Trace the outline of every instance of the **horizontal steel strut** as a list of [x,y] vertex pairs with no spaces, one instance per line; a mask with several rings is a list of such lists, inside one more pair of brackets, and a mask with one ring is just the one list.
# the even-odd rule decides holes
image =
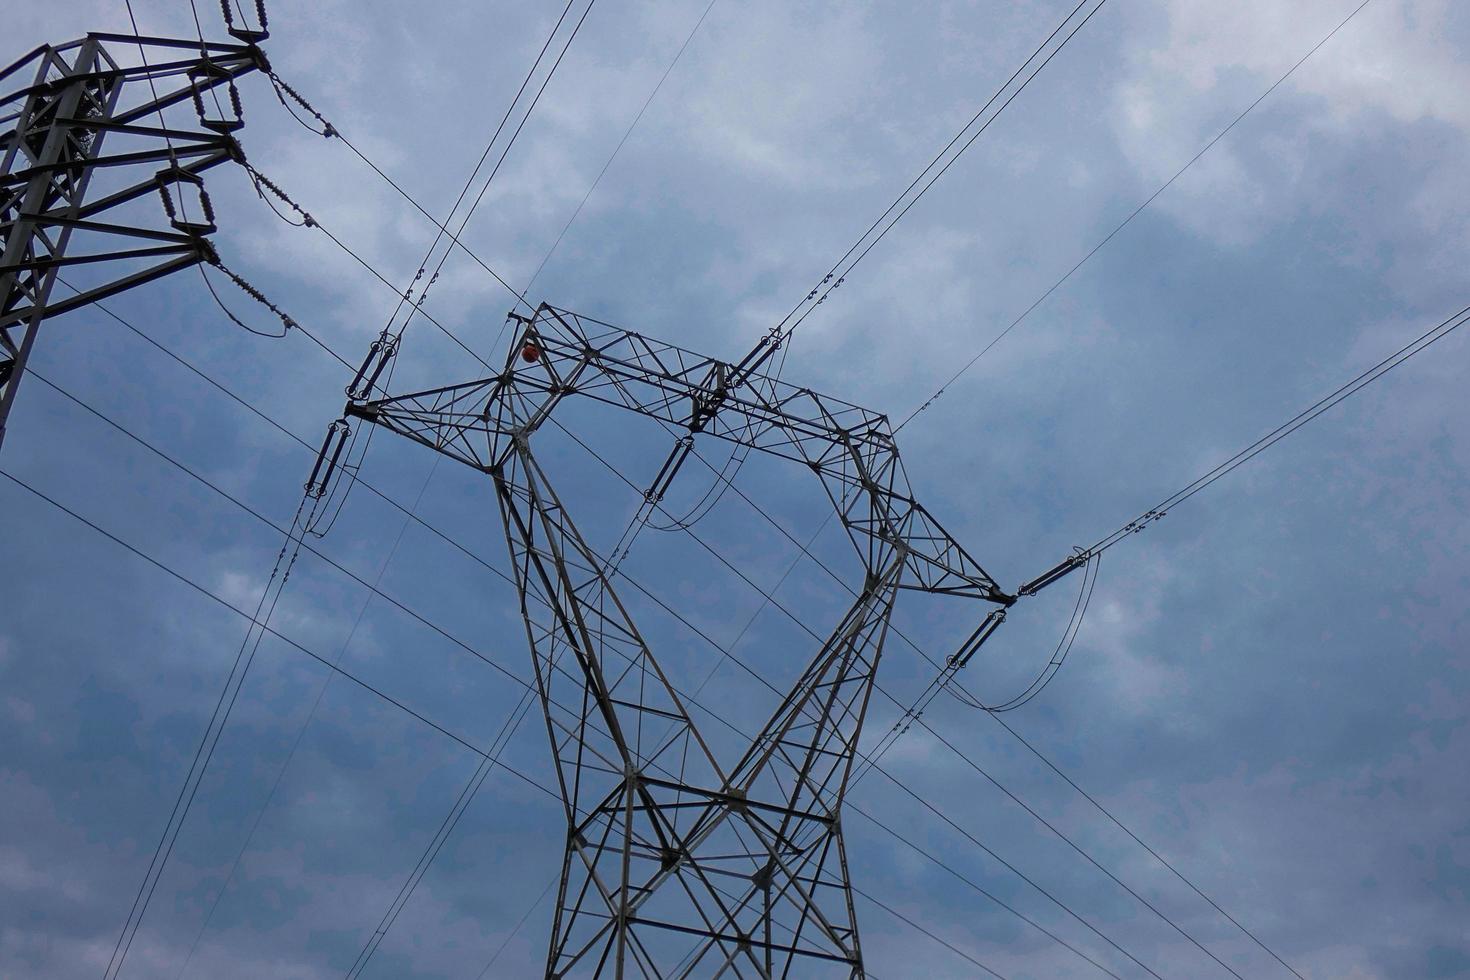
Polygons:
[[[213,210],[200,175],[223,162],[244,160],[233,134],[244,125],[235,79],[268,64],[257,45],[265,31],[234,29],[238,44],[95,33],[64,45],[44,45],[0,71],[0,86],[29,73],[29,84],[0,93],[0,440],[41,321],[218,257],[207,237],[215,231]],[[84,265],[106,273],[74,295],[54,301],[51,294],[62,267]],[[161,227],[105,219],[132,202],[152,195],[161,199]],[[198,118],[198,129],[163,126],[162,111],[192,99]],[[114,59],[108,48],[153,52],[152,63],[128,67]],[[102,197],[88,197],[89,184],[104,170],[118,187]],[[124,144],[123,152],[103,153],[104,145]],[[78,243],[91,247],[77,255]]]

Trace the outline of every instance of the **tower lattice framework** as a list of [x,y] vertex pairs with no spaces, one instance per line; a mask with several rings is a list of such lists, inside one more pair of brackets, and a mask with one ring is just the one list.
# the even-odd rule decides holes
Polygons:
[[[217,228],[201,174],[221,163],[245,159],[233,134],[244,125],[235,78],[268,65],[257,43],[267,36],[263,30],[231,28],[237,44],[98,33],[65,44],[40,46],[0,72],[0,92],[0,440],[42,321],[203,262],[218,261],[208,237]],[[52,296],[62,269],[85,267],[101,272],[74,295]],[[172,106],[193,101],[198,127],[166,125],[163,113]],[[101,197],[88,193],[95,176],[108,171],[111,185]],[[138,52],[143,64],[123,64],[115,52]],[[156,210],[141,211],[128,205],[152,197]]]
[[[349,404],[348,414],[399,433],[489,475],[495,487],[567,821],[567,838],[546,966],[547,977],[863,976],[863,962],[843,837],[842,806],[894,603],[904,589],[968,597],[1005,607],[1014,601],[912,496],[885,416],[759,373],[747,362],[726,363],[544,304],[520,325],[500,373],[464,384]],[[717,759],[617,595],[608,565],[585,541],[532,452],[537,431],[566,397],[594,399],[688,431],[648,495],[654,503],[699,433],[797,462],[817,475],[864,565],[864,580],[853,602],[743,753],[733,761]],[[965,646],[986,636],[984,623]]]

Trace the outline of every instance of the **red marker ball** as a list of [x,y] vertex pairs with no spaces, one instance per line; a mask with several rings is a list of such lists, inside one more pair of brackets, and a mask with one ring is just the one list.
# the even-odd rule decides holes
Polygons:
[[528,363],[533,363],[540,359],[541,353],[540,349],[534,344],[528,343],[523,346],[521,352],[521,356],[524,361]]

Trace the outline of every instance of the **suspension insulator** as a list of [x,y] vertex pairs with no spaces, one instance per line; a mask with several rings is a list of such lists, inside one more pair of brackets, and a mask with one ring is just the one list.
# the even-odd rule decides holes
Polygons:
[[[242,105],[238,91],[229,72],[206,59],[189,70],[192,98],[202,127],[216,133],[227,134],[240,130],[244,125]],[[203,93],[222,84],[228,88],[228,100],[233,116],[225,116],[223,106],[219,107],[221,114],[218,118],[208,115]]]
[[330,424],[309,479],[304,486],[305,494],[318,499],[325,496],[346,444],[350,429],[345,419],[339,419]]
[[346,394],[354,401],[364,400],[370,396],[388,363],[396,353],[396,344],[384,333],[379,339],[375,340],[352,382],[346,389]]
[[[173,165],[157,172],[155,178],[165,211],[175,229],[194,238],[199,238],[216,232],[213,207],[205,191],[203,178],[197,174],[177,165]],[[191,220],[185,200],[184,185],[195,187],[200,216],[204,220]],[[181,196],[177,210],[169,190],[170,185],[177,188]]]

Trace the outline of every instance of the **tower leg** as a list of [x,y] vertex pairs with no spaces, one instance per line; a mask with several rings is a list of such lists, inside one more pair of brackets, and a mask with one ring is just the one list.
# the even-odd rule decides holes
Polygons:
[[[0,256],[0,442],[58,272],[55,261],[63,255],[71,235],[71,226],[46,228],[39,216],[55,211],[74,219],[80,208],[104,134],[80,120],[110,117],[118,97],[122,81],[99,73],[102,64],[98,42],[90,38],[79,45],[70,61],[50,49],[43,54],[35,79],[37,90],[27,97],[7,141],[0,164],[0,233],[4,243]],[[72,79],[59,87],[38,88],[57,79]],[[22,313],[24,319],[14,320],[8,315]]]

